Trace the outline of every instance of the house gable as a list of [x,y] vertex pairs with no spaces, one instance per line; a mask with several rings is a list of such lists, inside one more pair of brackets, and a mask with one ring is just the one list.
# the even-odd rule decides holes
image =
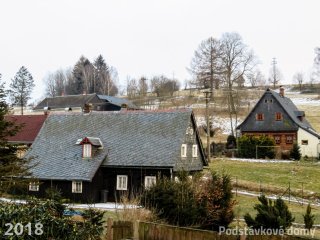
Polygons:
[[287,132],[295,132],[298,130],[298,126],[291,116],[284,107],[270,90],[267,90],[260,99],[247,117],[242,124],[241,124],[236,128],[241,130],[241,132],[280,132],[278,131]]

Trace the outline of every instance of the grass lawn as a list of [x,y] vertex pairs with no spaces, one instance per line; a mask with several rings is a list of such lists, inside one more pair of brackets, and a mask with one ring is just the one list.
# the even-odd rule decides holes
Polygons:
[[234,183],[237,182],[238,188],[242,188],[255,191],[260,191],[260,188],[263,192],[276,193],[282,194],[290,185],[291,192],[300,197],[312,196],[320,196],[320,185],[319,181],[320,171],[320,162],[306,162],[302,161],[289,163],[272,163],[246,162],[227,160],[221,160],[213,159],[209,167],[219,172],[224,172],[230,174]]
[[[235,214],[236,218],[244,219],[243,218],[243,217],[246,213],[250,213],[253,216],[257,215],[256,214],[256,210],[253,209],[254,205],[258,203],[259,202],[257,198],[257,197],[246,196],[238,194],[235,198],[237,202],[237,204],[234,209]],[[294,222],[302,224],[304,223],[303,218],[303,214],[305,214],[306,209],[307,205],[301,205],[296,203],[292,203],[286,202],[290,210],[295,218]],[[312,206],[312,214],[314,214],[316,218],[315,219],[315,224],[318,225],[320,224],[320,207]]]

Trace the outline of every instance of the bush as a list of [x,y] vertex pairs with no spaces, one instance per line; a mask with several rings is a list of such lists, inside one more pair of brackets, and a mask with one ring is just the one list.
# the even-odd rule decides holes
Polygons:
[[300,146],[296,143],[295,144],[294,142],[293,147],[290,152],[290,158],[296,160],[300,160],[301,158]]
[[305,228],[309,230],[310,232],[310,230],[313,226],[315,218],[315,215],[313,214],[311,214],[311,207],[310,202],[307,207],[306,212],[303,216],[304,220]]
[[260,136],[252,136],[244,135],[238,139],[238,151],[239,157],[250,158],[267,158],[271,159],[275,157],[275,150],[274,148],[275,144],[274,139],[271,138],[267,136],[262,135]]
[[236,144],[236,140],[235,136],[231,135],[230,134],[227,138],[226,149],[234,149],[238,146]]
[[103,213],[91,209],[83,212],[83,221],[79,222],[74,221],[72,218],[63,215],[65,208],[65,206],[55,201],[51,200],[42,201],[36,200],[32,200],[25,204],[5,203],[0,201],[0,234],[2,237],[8,229],[7,223],[12,223],[13,225],[19,223],[25,226],[30,223],[31,224],[30,228],[32,235],[30,235],[28,230],[24,229],[20,236],[14,234],[12,239],[69,239],[77,239],[82,240],[99,238],[103,230],[102,221]]
[[258,212],[254,220],[248,212],[244,217],[246,224],[250,227],[257,229],[263,228],[264,229],[281,229],[285,230],[292,225],[294,218],[288,208],[285,202],[280,198],[273,201],[269,199],[269,201],[263,194],[257,198],[261,202],[253,207]]
[[154,212],[157,217],[166,221],[167,223],[180,226],[195,226],[205,229],[217,230],[219,226],[223,226],[227,227],[234,217],[233,211],[233,207],[235,203],[232,199],[232,188],[230,178],[228,175],[219,176],[214,172],[212,172],[210,178],[204,179],[200,179],[200,177],[195,177],[191,180],[186,173],[180,174],[179,181],[175,182],[167,178],[160,179],[154,186],[144,192],[141,204]]

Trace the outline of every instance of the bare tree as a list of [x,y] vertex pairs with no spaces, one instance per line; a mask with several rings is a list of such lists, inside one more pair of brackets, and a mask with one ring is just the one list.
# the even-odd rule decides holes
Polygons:
[[265,78],[259,69],[256,69],[256,70],[247,75],[247,78],[251,86],[252,87],[263,86],[267,83],[266,82]]
[[44,83],[46,87],[46,96],[53,97],[57,96],[56,95],[56,82],[54,76],[54,74],[53,73],[49,73],[44,79]]
[[159,76],[156,76],[151,79],[151,89],[153,89],[153,92],[157,94],[158,97],[165,96],[173,96],[173,93],[178,90],[179,90],[180,84],[177,79],[170,79],[163,75]]
[[128,75],[127,80],[127,94],[128,98],[134,98],[138,93],[138,86],[137,82],[135,78],[130,78]]
[[190,68],[188,70],[190,71],[198,85],[206,88],[210,88],[212,93],[213,88],[218,89],[220,84],[219,72],[219,59],[221,54],[220,49],[220,45],[219,41],[211,37],[206,40],[202,41],[197,50],[195,51],[194,56],[191,62]]
[[294,74],[293,78],[293,82],[299,85],[299,90],[302,91],[302,85],[304,81],[304,74],[302,72],[298,72]]
[[310,79],[311,86],[314,82],[318,82],[320,79],[320,47],[316,47],[318,48],[315,48],[315,56],[313,66],[313,68]]
[[222,35],[221,44],[221,59],[220,63],[223,70],[223,78],[227,87],[229,95],[230,100],[231,108],[230,108],[233,113],[235,112],[235,106],[232,95],[233,88],[235,83],[236,83],[241,79],[245,77],[245,75],[251,73],[254,68],[256,64],[255,57],[252,50],[249,50],[247,46],[243,43],[240,35],[236,33],[226,33]]

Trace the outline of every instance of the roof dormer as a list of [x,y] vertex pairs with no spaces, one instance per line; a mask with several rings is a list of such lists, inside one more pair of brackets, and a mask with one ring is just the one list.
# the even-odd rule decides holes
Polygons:
[[103,145],[100,139],[100,138],[89,137],[85,137],[85,138],[77,140],[76,144],[81,145],[82,145],[82,157],[85,158],[92,158],[94,154],[95,151],[93,150],[98,149],[103,149]]

